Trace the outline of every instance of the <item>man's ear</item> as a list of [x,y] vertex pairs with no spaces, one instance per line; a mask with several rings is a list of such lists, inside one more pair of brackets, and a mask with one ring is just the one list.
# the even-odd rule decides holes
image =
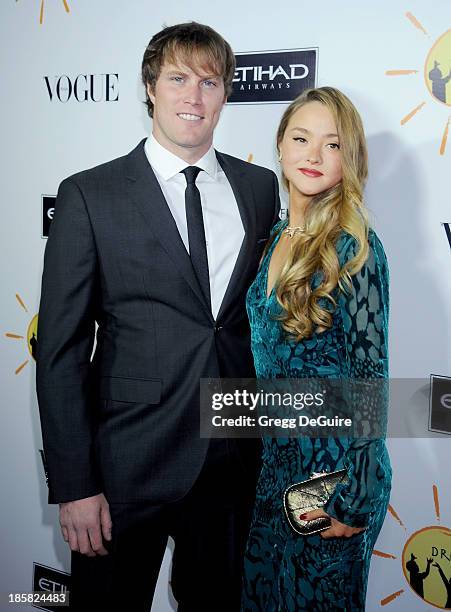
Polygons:
[[154,91],[151,87],[150,84],[147,84],[146,87],[147,93],[152,103],[155,104],[155,98]]

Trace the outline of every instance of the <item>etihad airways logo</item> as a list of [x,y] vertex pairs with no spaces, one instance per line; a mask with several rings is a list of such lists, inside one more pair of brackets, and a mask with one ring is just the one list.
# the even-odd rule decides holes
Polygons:
[[450,435],[451,433],[451,377],[436,375],[431,375],[430,382],[430,395],[429,418],[429,430],[432,431]]
[[50,195],[41,195],[42,203],[42,213],[41,238],[47,238],[49,234],[50,226],[53,220],[54,216],[56,196]]
[[290,102],[306,88],[314,87],[316,82],[317,48],[307,49],[285,50],[266,52],[236,53],[236,68],[232,94],[228,99],[228,103],[237,104],[270,103],[281,103]]

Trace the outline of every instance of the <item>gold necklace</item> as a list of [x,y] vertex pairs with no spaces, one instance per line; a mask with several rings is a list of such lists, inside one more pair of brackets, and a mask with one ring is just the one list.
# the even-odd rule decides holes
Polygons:
[[305,232],[305,228],[301,226],[289,226],[283,230],[283,233],[287,235],[290,239],[294,236],[298,234],[303,233]]

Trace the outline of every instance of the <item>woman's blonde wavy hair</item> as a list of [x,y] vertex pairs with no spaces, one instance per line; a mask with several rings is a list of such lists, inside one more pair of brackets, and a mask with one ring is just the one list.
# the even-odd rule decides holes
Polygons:
[[[277,299],[283,309],[280,319],[286,332],[300,340],[310,337],[314,333],[321,333],[332,326],[332,316],[337,304],[332,294],[336,287],[345,292],[351,289],[351,277],[361,269],[368,256],[368,217],[363,201],[363,190],[367,175],[367,150],[362,121],[355,107],[343,93],[333,87],[323,87],[305,91],[292,102],[283,114],[277,133],[277,146],[279,147],[291,118],[298,109],[310,102],[319,102],[328,108],[334,118],[339,138],[342,167],[342,181],[338,184],[312,198],[305,215],[305,232],[293,236],[291,253],[283,267],[276,291]],[[356,255],[341,268],[337,255],[336,243],[342,231],[346,232],[356,239]],[[312,289],[313,276],[320,272],[320,284]],[[283,186],[289,190],[287,178],[282,174]]]

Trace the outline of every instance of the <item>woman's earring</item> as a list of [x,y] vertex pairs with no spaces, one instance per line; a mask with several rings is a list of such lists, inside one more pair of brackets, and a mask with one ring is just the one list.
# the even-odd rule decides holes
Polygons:
[[279,149],[278,161],[281,162],[282,160],[282,154],[280,150]]

